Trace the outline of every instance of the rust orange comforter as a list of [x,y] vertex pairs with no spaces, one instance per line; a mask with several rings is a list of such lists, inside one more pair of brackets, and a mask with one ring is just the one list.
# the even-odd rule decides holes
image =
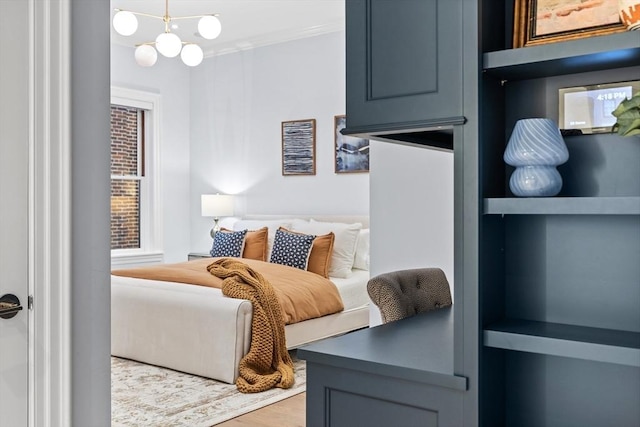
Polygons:
[[[337,288],[333,282],[317,274],[296,268],[277,264],[244,258],[240,260],[262,275],[274,288],[283,312],[285,324],[290,324],[342,311],[344,307]],[[219,258],[207,258],[184,262],[127,269],[112,270],[112,275],[122,276],[153,280],[174,282],[211,287],[221,288],[222,279],[215,277],[207,271],[207,266]]]

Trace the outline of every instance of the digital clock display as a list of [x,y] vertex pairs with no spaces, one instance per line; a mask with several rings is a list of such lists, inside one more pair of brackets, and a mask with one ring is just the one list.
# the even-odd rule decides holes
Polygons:
[[635,92],[640,91],[640,80],[631,82],[611,83],[559,89],[559,118],[558,122],[561,129],[566,130],[579,130],[583,133],[609,133],[616,120],[612,113],[621,101],[632,96]]

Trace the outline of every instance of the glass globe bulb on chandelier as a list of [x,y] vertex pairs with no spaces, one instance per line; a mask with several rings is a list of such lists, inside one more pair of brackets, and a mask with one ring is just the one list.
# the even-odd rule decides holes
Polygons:
[[197,66],[202,62],[204,55],[202,48],[196,43],[182,41],[179,36],[171,32],[170,23],[175,20],[199,18],[198,27],[198,34],[204,38],[210,40],[215,39],[221,32],[221,24],[216,14],[170,17],[169,12],[169,0],[165,0],[165,14],[162,16],[119,9],[115,9],[116,13],[113,18],[113,25],[116,32],[121,35],[126,36],[134,35],[138,28],[138,20],[136,15],[159,19],[164,22],[164,31],[157,36],[155,40],[136,45],[135,56],[136,63],[141,66],[148,67],[152,66],[157,62],[158,52],[169,59],[180,55],[183,62],[188,66]]

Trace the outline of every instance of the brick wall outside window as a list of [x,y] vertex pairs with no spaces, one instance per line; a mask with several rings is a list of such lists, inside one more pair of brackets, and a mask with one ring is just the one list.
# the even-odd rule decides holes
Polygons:
[[111,110],[111,243],[111,249],[125,249],[140,248],[140,192],[139,147],[138,138],[141,133],[139,129],[140,123],[141,110],[131,107],[112,105]]

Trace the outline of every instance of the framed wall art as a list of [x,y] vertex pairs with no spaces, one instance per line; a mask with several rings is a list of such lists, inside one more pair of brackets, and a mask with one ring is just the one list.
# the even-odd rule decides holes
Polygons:
[[514,19],[513,47],[517,48],[606,34],[625,31],[625,27],[620,18],[619,13],[618,0],[515,0]]
[[315,151],[316,123],[316,119],[307,119],[303,120],[287,121],[282,122],[282,175],[315,175],[316,171],[315,162]]
[[343,135],[340,131],[346,127],[346,115],[338,115],[334,117],[334,131],[335,173],[361,173],[369,171],[369,140],[350,136]]

